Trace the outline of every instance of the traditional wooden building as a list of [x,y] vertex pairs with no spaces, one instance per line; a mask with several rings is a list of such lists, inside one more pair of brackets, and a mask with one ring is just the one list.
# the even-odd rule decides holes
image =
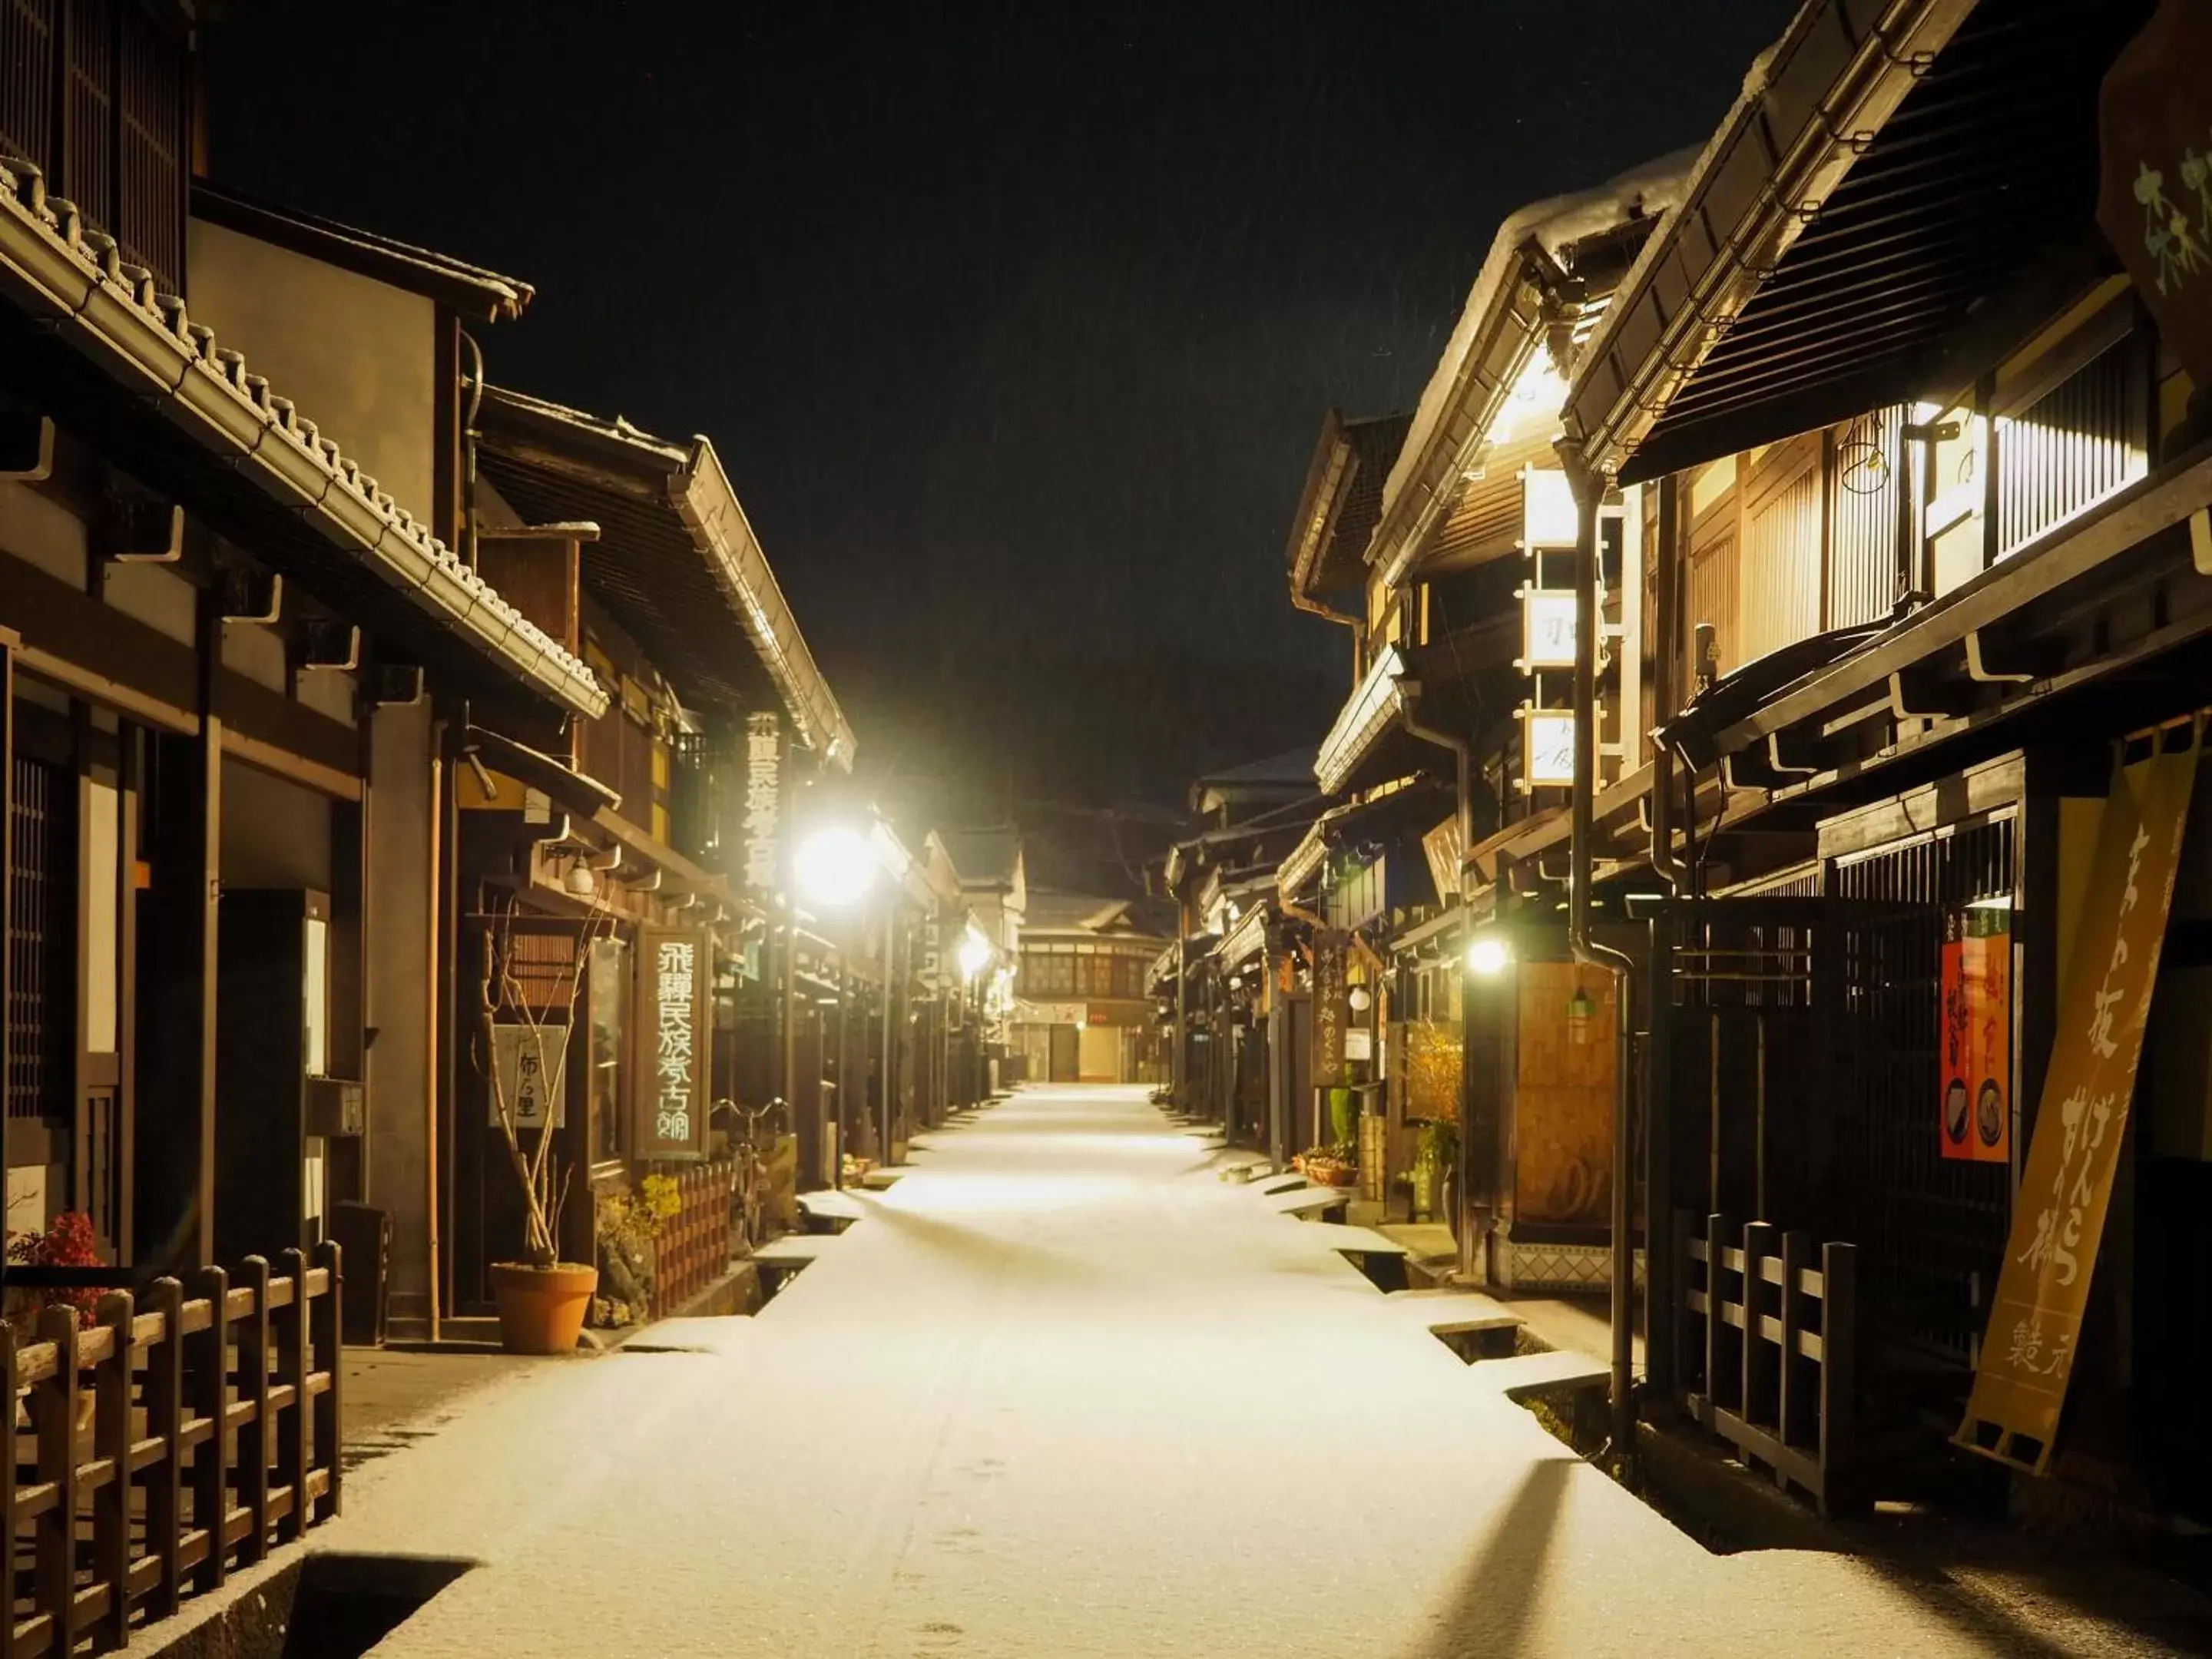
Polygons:
[[[569,1260],[596,1258],[593,1198],[625,1197],[642,1175],[708,1162],[742,1126],[738,1112],[781,1096],[803,1109],[766,1132],[795,1136],[804,1179],[822,1180],[821,1090],[796,1088],[791,1064],[775,1065],[786,1029],[796,1046],[797,918],[785,895],[791,804],[815,776],[848,770],[855,743],[708,440],[679,443],[494,386],[476,408],[479,567],[584,662],[608,695],[604,714],[573,724],[488,720],[464,732],[460,902],[474,950],[457,981],[455,1018],[496,1029],[524,1015],[491,994],[549,998],[567,1035],[568,1091],[562,1155],[583,1178],[563,1222]],[[489,1103],[488,1062],[481,1057],[456,1080],[447,1188],[451,1306],[469,1313],[489,1307],[489,1266],[513,1256],[520,1200]],[[675,960],[689,994],[681,1065],[671,1063],[661,992]]]
[[1118,899],[1037,889],[1030,893],[1022,932],[1011,1042],[1022,1056],[1024,1075],[1037,1080],[1156,1084],[1166,1082],[1165,1044],[1154,1030],[1146,975],[1167,938],[1165,926],[1151,914],[1162,907],[1146,899]]
[[1297,945],[1276,897],[1275,868],[1324,806],[1285,756],[1194,781],[1191,804],[1207,827],[1170,848],[1164,872],[1166,891],[1175,903],[1177,933],[1172,959],[1156,958],[1151,982],[1170,1032],[1170,1091],[1182,1110],[1221,1121],[1232,1142],[1265,1148],[1285,1164],[1291,1155],[1291,1098],[1307,1088],[1310,1072],[1301,1045],[1310,1039],[1309,1022],[1299,1016],[1292,955]]
[[[1532,204],[1499,227],[1444,352],[1413,416],[1392,422],[1327,422],[1294,522],[1289,555],[1293,602],[1346,623],[1354,642],[1349,695],[1314,759],[1317,785],[1337,801],[1279,870],[1282,896],[1350,934],[1353,979],[1378,1046],[1362,1075],[1362,1191],[1387,1212],[1441,1212],[1456,1225],[1464,1277],[1502,1287],[1588,1289],[1605,1282],[1615,1064],[1608,1024],[1583,1013],[1588,999],[1610,1007],[1610,975],[1574,965],[1554,908],[1558,873],[1499,854],[1534,827],[1567,821],[1571,720],[1574,505],[1556,450],[1564,379],[1612,290],[1680,191],[1688,156],[1639,167],[1593,191]],[[1641,549],[1626,501],[1607,507],[1605,629],[1617,664],[1638,659],[1643,622],[1632,582]],[[1607,680],[1607,776],[1630,769],[1619,730],[1639,725],[1639,676],[1615,668]],[[1476,927],[1514,940],[1498,972],[1462,980],[1461,959]]]
[[[457,1046],[446,1000],[456,921],[446,887],[462,733],[478,718],[548,726],[605,714],[608,696],[578,655],[502,598],[472,564],[465,493],[464,329],[519,313],[528,287],[447,258],[195,185],[193,39],[185,7],[86,4],[60,29],[56,8],[9,13],[0,96],[0,626],[5,647],[0,790],[4,790],[9,1226],[33,1231],[60,1207],[86,1210],[114,1260],[150,1270],[307,1244],[332,1231],[343,1205],[366,1199],[399,1223],[390,1267],[392,1304],[419,1320],[433,1310],[434,1108]],[[360,1264],[357,1294],[376,1301],[374,1259]]]
[[[1586,490],[1642,494],[1651,729],[1617,780],[1592,790],[1585,844],[1601,913],[1626,921],[1645,891],[1667,890],[1632,979],[1650,1013],[1649,1384],[1827,1500],[1865,1501],[1958,1446],[2146,1511],[2202,1513],[2212,1446],[2181,1393],[2205,1365],[2206,1151],[2199,953],[2206,842],[2188,805],[2212,606],[2203,283],[2176,264],[2204,208],[2173,191],[2205,112],[2188,87],[2192,7],[1995,1],[1893,8],[1876,27],[1848,6],[1811,0],[1753,75],[1595,327],[1567,391],[1565,423]],[[1742,1340],[1748,1372],[1702,1336],[1733,1306],[1759,1310],[1771,1273],[1785,1311],[1856,1333],[1856,1359]],[[1816,1412],[1773,1389],[1812,1367],[1822,1383]],[[1560,842],[1532,831],[1500,854],[1540,863]],[[1821,1246],[1849,1247],[1826,1279],[1802,1275]]]

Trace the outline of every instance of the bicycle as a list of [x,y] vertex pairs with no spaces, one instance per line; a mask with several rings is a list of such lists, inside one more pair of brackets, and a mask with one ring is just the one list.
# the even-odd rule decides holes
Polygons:
[[713,1113],[727,1113],[743,1126],[732,1139],[732,1148],[737,1158],[736,1182],[732,1195],[738,1219],[738,1244],[741,1253],[746,1253],[768,1242],[768,1203],[773,1194],[768,1153],[773,1150],[776,1126],[772,1125],[764,1144],[760,1127],[763,1121],[787,1109],[781,1097],[773,1097],[758,1107],[746,1107],[725,1098],[714,1102]]

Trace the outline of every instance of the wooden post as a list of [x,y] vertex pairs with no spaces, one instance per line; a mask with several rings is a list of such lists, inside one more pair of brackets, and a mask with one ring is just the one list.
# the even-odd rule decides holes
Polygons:
[[[1677,1209],[1673,1212],[1672,1249],[1678,1266],[1672,1282],[1677,1290],[1673,1300],[1666,1305],[1653,1304],[1654,1318],[1663,1318],[1670,1328],[1670,1346],[1676,1353],[1702,1359],[1704,1344],[1697,1340],[1696,1316],[1691,1306],[1689,1292],[1694,1287],[1695,1260],[1691,1249],[1699,1232],[1697,1218],[1691,1209]],[[1678,1400],[1690,1389],[1686,1367],[1679,1359],[1674,1362],[1667,1383],[1669,1394]],[[1710,1276],[1707,1273],[1708,1306],[1710,1310]]]
[[207,1434],[195,1452],[191,1477],[194,1529],[205,1536],[205,1550],[194,1572],[194,1588],[203,1593],[222,1586],[228,1573],[227,1527],[228,1512],[231,1437],[228,1431],[228,1273],[218,1266],[197,1270],[191,1277],[191,1299],[209,1304],[209,1328],[185,1339],[185,1401],[193,1419],[205,1423]]
[[290,1506],[277,1523],[279,1541],[296,1541],[307,1525],[307,1419],[310,1408],[307,1388],[307,1291],[306,1253],[295,1246],[280,1252],[281,1277],[290,1280],[292,1293],[289,1303],[274,1311],[271,1321],[276,1352],[276,1382],[289,1392],[289,1402],[276,1409],[274,1430],[276,1466],[282,1482],[289,1489]]
[[[1800,1425],[1804,1409],[1802,1391],[1795,1385],[1800,1368],[1797,1352],[1800,1327],[1800,1278],[1811,1248],[1807,1234],[1793,1231],[1783,1235],[1783,1275],[1778,1316],[1780,1329],[1777,1437],[1786,1446],[1803,1446],[1806,1438]],[[1775,1474],[1778,1485],[1786,1487],[1787,1480],[1778,1467]]]
[[315,1247],[315,1264],[328,1274],[328,1288],[312,1308],[308,1321],[315,1370],[326,1375],[327,1384],[314,1402],[313,1425],[313,1464],[325,1474],[325,1488],[316,1504],[313,1520],[320,1522],[341,1513],[343,1346],[343,1266],[341,1249],[336,1242],[325,1240]]
[[175,1613],[183,1593],[179,1567],[182,1506],[184,1390],[181,1282],[173,1277],[163,1277],[149,1286],[148,1303],[162,1320],[162,1333],[149,1351],[144,1384],[147,1437],[162,1443],[161,1461],[148,1471],[145,1486],[145,1534],[148,1552],[161,1560],[161,1572],[147,1599],[149,1622]]
[[149,1083],[135,1124],[138,1147],[135,1236],[171,1267],[204,1264],[213,1259],[222,722],[216,703],[222,635],[221,595],[210,589],[199,593],[196,642],[197,733],[149,735],[155,758],[148,805],[155,834],[148,852],[155,878],[148,933],[158,954],[146,977],[162,989],[147,1006],[136,1071]]
[[36,1461],[40,1480],[53,1484],[54,1501],[33,1522],[34,1607],[51,1620],[52,1634],[46,1651],[58,1655],[70,1654],[78,1638],[75,1585],[75,1528],[78,1494],[76,1427],[78,1331],[76,1310],[65,1305],[45,1308],[39,1320],[40,1340],[55,1346],[55,1373],[31,1390],[31,1413],[36,1439]]
[[110,1587],[107,1607],[88,1630],[95,1652],[120,1649],[128,1639],[130,1607],[130,1510],[133,1484],[131,1454],[132,1336],[135,1300],[127,1290],[104,1293],[97,1303],[96,1322],[110,1334],[110,1352],[95,1368],[94,1459],[106,1465],[107,1478],[93,1493],[92,1542],[92,1582]]
[[1770,1422],[1767,1351],[1761,1326],[1766,1302],[1764,1262],[1773,1252],[1776,1229],[1769,1223],[1755,1221],[1746,1224],[1743,1233],[1743,1245],[1741,1414],[1747,1423],[1765,1425]]
[[1849,1243],[1828,1243],[1822,1249],[1823,1296],[1823,1358],[1820,1371],[1820,1461],[1823,1479],[1822,1510],[1826,1512],[1834,1498],[1839,1478],[1847,1480],[1855,1448],[1856,1388],[1856,1247]]
[[20,1382],[16,1334],[12,1326],[0,1321],[0,1389],[4,1389],[4,1405],[0,1405],[0,1528],[7,1540],[8,1607],[0,1608],[0,1659],[16,1659],[15,1620],[13,1611],[16,1493],[19,1451],[15,1418]]
[[249,1531],[240,1547],[240,1565],[248,1565],[264,1559],[269,1550],[270,1474],[270,1376],[271,1322],[269,1304],[270,1263],[259,1255],[248,1255],[240,1265],[238,1279],[251,1294],[251,1306],[238,1325],[235,1390],[240,1405],[246,1407],[237,1451],[240,1498],[250,1518]]
[[1709,1410],[1720,1403],[1724,1391],[1724,1352],[1720,1337],[1725,1328],[1723,1312],[1724,1303],[1724,1261],[1729,1224],[1724,1216],[1716,1212],[1707,1217],[1707,1309],[1704,1333],[1705,1393]]

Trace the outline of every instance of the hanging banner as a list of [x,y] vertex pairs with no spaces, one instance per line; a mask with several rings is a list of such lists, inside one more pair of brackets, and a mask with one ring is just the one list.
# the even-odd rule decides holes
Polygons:
[[2203,70],[2212,57],[2212,9],[2197,0],[2164,0],[2139,34],[2121,52],[2105,77],[2100,97],[2100,191],[2096,221],[2132,280],[2133,296],[2150,312],[2160,336],[2199,386],[2212,382],[2212,80]]
[[702,1158],[706,1152],[708,1078],[712,1044],[711,1012],[712,945],[706,930],[641,927],[637,941],[637,1052],[643,1073],[638,1090],[637,1156],[644,1160]]
[[1340,931],[1323,929],[1314,933],[1313,991],[1310,1001],[1312,1024],[1311,1082],[1316,1088],[1334,1088],[1346,1084],[1346,1034],[1347,1020],[1346,963],[1346,935]]
[[1939,1052],[1941,1094],[1940,1152],[1946,1159],[2008,1164],[2010,1159],[2011,935],[2009,907],[1978,906],[1951,911],[1944,917]]
[[1963,1447],[2039,1475],[2047,1471],[2079,1339],[2142,1050],[2203,732],[2195,725],[2183,744],[2131,766],[2115,767],[2060,1003],[2057,1028],[2014,1212],[2013,1224],[1965,1418],[1955,1439]]

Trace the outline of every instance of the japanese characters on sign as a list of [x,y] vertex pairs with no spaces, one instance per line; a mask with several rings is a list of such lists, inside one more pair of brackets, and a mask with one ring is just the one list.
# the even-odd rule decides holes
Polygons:
[[1340,1087],[1346,1082],[1346,935],[1337,930],[1317,930],[1314,935],[1312,1005],[1312,1084],[1318,1088]]
[[2100,179],[2097,222],[2133,280],[2134,297],[2151,313],[2161,340],[2199,386],[2212,380],[2212,85],[2201,69],[2212,53],[2212,11],[2194,0],[2166,0],[2107,71],[2100,97]]
[[2142,1047],[2203,731],[2197,724],[2183,744],[2116,772],[2102,821],[2060,1003],[2057,1030],[2017,1194],[2011,1231],[1958,1444],[2039,1474],[2047,1469],[2076,1351]]
[[1547,590],[1530,585],[1520,588],[1523,617],[1522,655],[1516,665],[1523,672],[1555,668],[1572,669],[1576,661],[1577,607],[1573,590]]
[[1575,720],[1571,711],[1553,711],[1528,708],[1523,709],[1524,787],[1571,786],[1574,779]]
[[638,963],[640,1016],[637,1038],[641,1074],[637,1091],[640,1157],[661,1159],[702,1157],[706,1149],[708,1069],[711,1060],[711,943],[703,930],[645,927],[639,929]]
[[1946,1159],[2009,1164],[2010,1155],[2011,934],[2009,906],[1976,906],[1951,911],[1945,916],[1939,1025],[1940,1151]]
[[769,890],[777,885],[781,809],[781,775],[782,744],[779,716],[773,713],[750,714],[746,722],[746,787],[744,815],[744,883],[749,889]]
[[489,1127],[500,1127],[502,1101],[513,1110],[518,1129],[538,1130],[565,1126],[566,1060],[569,1028],[564,1022],[520,1022],[495,1024],[492,1027],[495,1090],[488,1103]]

